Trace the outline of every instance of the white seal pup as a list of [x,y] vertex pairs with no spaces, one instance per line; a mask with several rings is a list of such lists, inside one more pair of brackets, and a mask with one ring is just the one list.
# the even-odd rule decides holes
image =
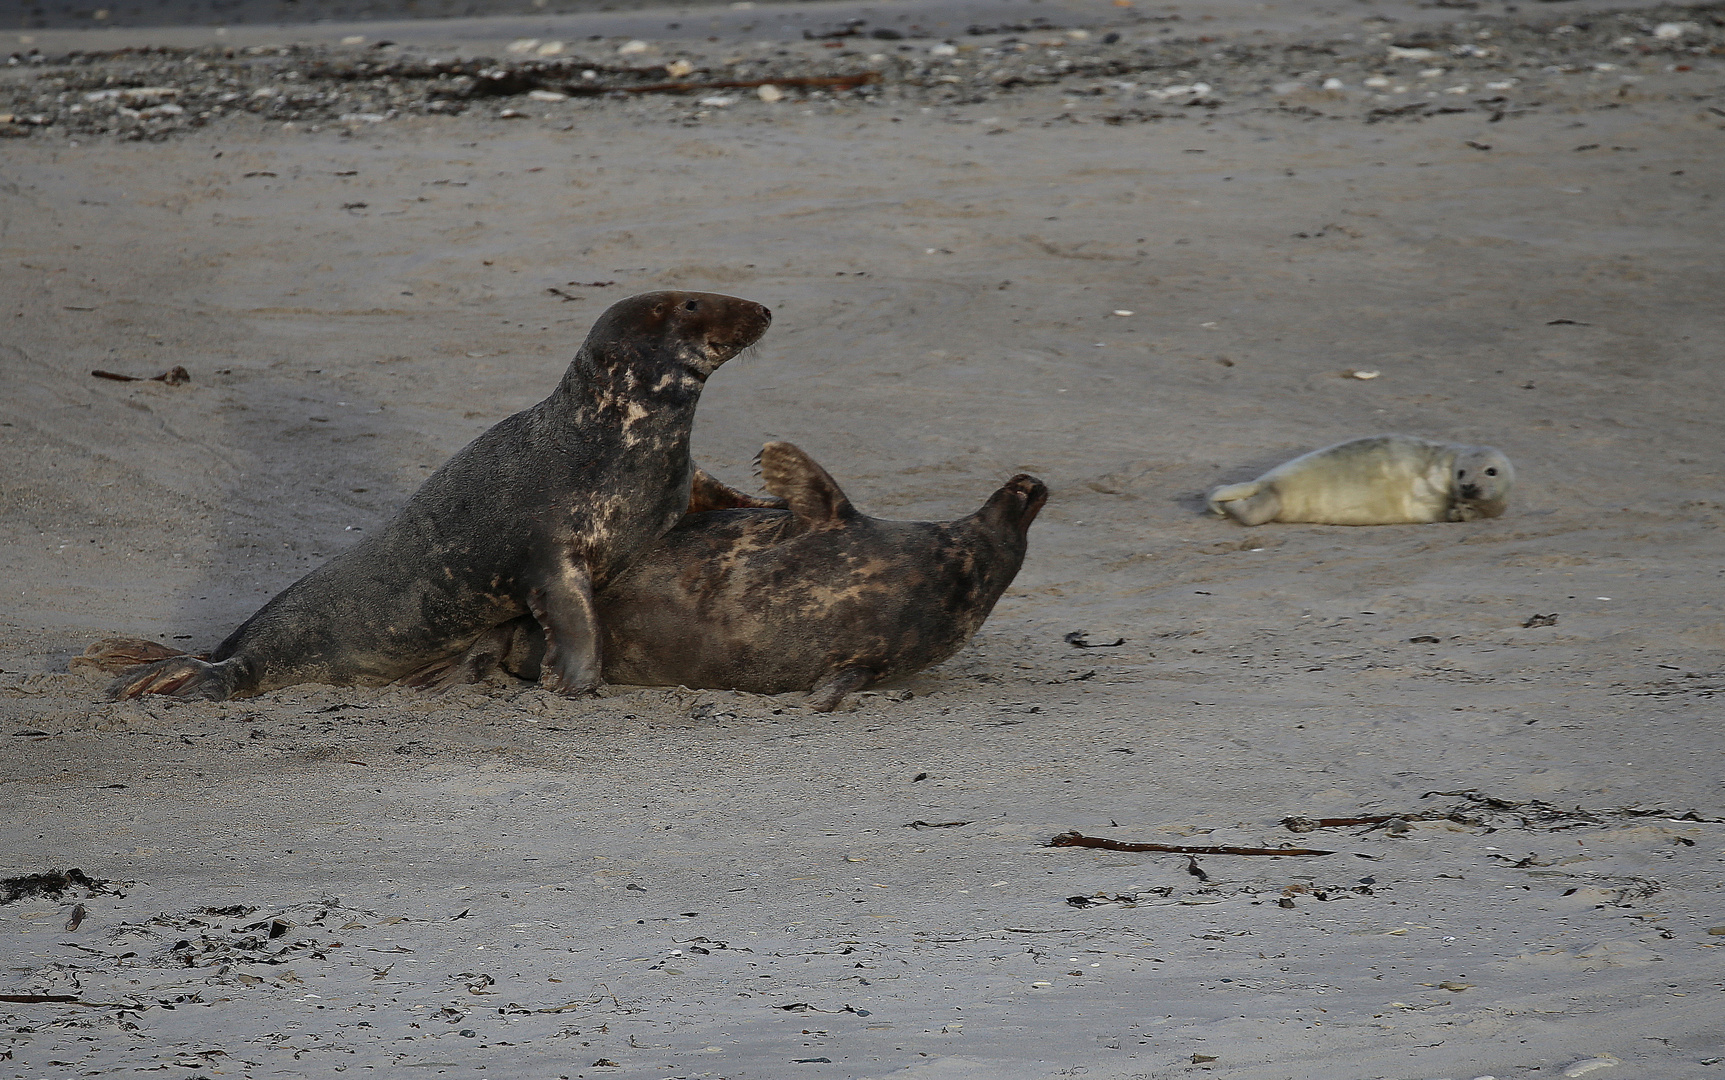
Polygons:
[[1506,456],[1495,448],[1443,443],[1401,434],[1386,434],[1345,441],[1292,459],[1250,482],[1219,486],[1208,494],[1209,510],[1249,526],[1272,521],[1357,525],[1466,521],[1500,516],[1505,511],[1515,472]]

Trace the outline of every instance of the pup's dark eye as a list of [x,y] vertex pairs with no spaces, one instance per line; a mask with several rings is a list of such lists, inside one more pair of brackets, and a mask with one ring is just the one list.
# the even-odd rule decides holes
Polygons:
[[1457,474],[1458,478],[1465,478],[1468,472],[1464,469],[1462,470],[1458,470]]
[[1488,468],[1485,473],[1490,476],[1496,476],[1498,473],[1495,468]]
[[687,300],[683,306],[684,310],[692,312],[698,310],[699,306],[699,302],[696,300]]

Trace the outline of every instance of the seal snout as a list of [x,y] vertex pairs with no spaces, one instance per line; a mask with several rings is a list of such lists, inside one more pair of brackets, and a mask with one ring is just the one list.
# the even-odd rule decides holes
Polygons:
[[763,305],[745,299],[717,294],[687,294],[678,306],[678,313],[699,340],[710,370],[728,361],[755,344],[764,336],[772,321],[771,311]]
[[1041,480],[1029,474],[1020,473],[1014,476],[996,492],[982,512],[998,525],[1011,527],[1021,534],[1025,534],[1048,499],[1048,489]]

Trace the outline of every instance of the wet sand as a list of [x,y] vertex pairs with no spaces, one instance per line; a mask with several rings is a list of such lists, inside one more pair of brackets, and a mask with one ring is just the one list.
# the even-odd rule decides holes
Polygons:
[[[1508,115],[1402,63],[1417,110],[1385,116],[1351,69],[1341,90],[1321,89],[1325,52],[1283,93],[1253,85],[1154,98],[1179,72],[1055,79],[958,102],[932,68],[860,98],[496,100],[378,123],[231,115],[152,141],[46,127],[0,143],[0,576],[13,600],[0,609],[0,878],[75,867],[115,888],[0,904],[0,994],[73,1001],[0,1000],[0,1077],[176,1071],[291,1077],[414,1066],[417,1074],[502,1077],[1709,1077],[1720,1069],[1725,866],[1721,422],[1721,61],[1701,35],[1694,54],[1601,53],[1570,70],[1515,69]],[[124,633],[207,649],[272,594],[390,514],[432,468],[491,423],[547,394],[594,317],[615,297],[664,286],[734,292],[773,307],[774,329],[708,384],[695,439],[704,466],[743,487],[763,440],[797,442],[875,516],[953,518],[1021,470],[1051,485],[1024,571],[970,648],[942,666],[818,716],[798,696],[615,687],[585,702],[502,681],[445,694],[304,686],[232,703],[103,702],[101,682],[66,669],[90,640]],[[1502,447],[1520,479],[1504,518],[1424,527],[1240,526],[1203,515],[1202,493],[1320,445],[1385,430]],[[1311,857],[1155,854],[1044,846],[1070,829],[1124,841],[1327,849]],[[1390,32],[1352,11],[1312,16],[1313,37],[1256,36],[1282,47]],[[92,368],[151,376],[182,364],[189,384],[95,380]],[[1546,28],[1608,18],[1569,4],[1536,12]],[[754,46],[700,40],[675,46],[720,61]],[[1397,818],[1314,830],[1287,818]]]

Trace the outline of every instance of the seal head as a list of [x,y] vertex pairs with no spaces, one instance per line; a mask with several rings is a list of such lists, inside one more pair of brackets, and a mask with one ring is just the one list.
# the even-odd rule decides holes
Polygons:
[[1447,515],[1449,521],[1467,521],[1501,516],[1507,507],[1509,493],[1514,481],[1514,469],[1507,457],[1495,448],[1467,446],[1457,450],[1453,473],[1453,501]]

